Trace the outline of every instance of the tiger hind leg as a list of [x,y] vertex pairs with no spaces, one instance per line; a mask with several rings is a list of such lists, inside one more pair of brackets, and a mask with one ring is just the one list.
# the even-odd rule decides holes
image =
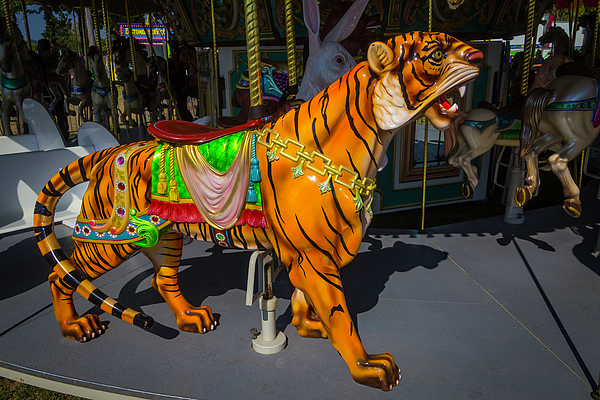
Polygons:
[[162,235],[158,243],[153,248],[143,248],[142,253],[150,259],[154,267],[155,275],[152,281],[153,287],[159,292],[170,308],[175,316],[178,328],[183,331],[195,333],[204,333],[215,329],[216,324],[211,310],[209,306],[197,307],[190,304],[183,296],[180,290],[178,280],[178,271],[182,253],[183,241],[183,235],[176,232],[170,232]]
[[80,317],[76,311],[73,302],[73,293],[76,289],[71,287],[62,280],[56,272],[50,274],[48,279],[50,283],[55,316],[58,322],[63,336],[81,342],[85,342],[94,338],[100,335],[105,331],[105,327],[101,323],[98,316],[94,314],[87,314]]
[[292,323],[297,329],[300,336],[314,338],[329,338],[328,334],[313,308],[307,300],[303,292],[296,288],[291,298],[291,304],[293,316]]

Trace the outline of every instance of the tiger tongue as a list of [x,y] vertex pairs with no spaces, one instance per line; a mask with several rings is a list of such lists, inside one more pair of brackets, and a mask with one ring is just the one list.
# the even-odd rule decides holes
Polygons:
[[450,105],[445,96],[446,95],[441,95],[439,101],[442,106],[447,110],[451,109],[452,106]]

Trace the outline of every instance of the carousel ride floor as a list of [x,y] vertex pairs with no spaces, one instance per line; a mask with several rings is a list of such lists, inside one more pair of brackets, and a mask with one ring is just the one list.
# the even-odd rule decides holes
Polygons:
[[[47,276],[48,268],[39,254],[31,231],[0,236],[0,375],[55,390],[92,398],[297,399],[587,399],[597,384],[600,368],[600,258],[592,254],[600,229],[598,181],[593,180],[582,192],[583,214],[578,220],[570,218],[557,206],[527,212],[524,225],[508,226],[498,217],[430,228],[425,235],[411,230],[370,230],[355,260],[342,273],[349,309],[368,353],[391,352],[402,371],[401,385],[386,393],[354,383],[344,362],[327,340],[301,338],[291,324],[289,301],[292,288],[284,273],[275,282],[275,295],[279,298],[277,325],[288,336],[288,348],[275,355],[261,355],[252,351],[250,328],[261,328],[258,306],[245,307],[246,268],[251,253],[217,248],[210,244],[195,242],[184,247],[180,279],[185,296],[194,304],[210,304],[220,323],[215,331],[202,335],[180,332],[168,307],[151,286],[152,267],[144,256],[138,255],[94,283],[122,303],[142,310],[156,319],[155,326],[147,332],[102,313],[99,318],[109,326],[106,333],[85,345],[62,338],[53,314]],[[66,248],[71,230],[60,224],[55,230]],[[99,312],[79,297],[75,302],[79,312]]]

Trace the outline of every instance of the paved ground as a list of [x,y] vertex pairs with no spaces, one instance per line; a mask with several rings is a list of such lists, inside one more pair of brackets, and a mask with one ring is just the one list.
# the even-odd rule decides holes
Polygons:
[[[153,316],[158,324],[147,332],[102,313],[101,320],[110,325],[105,335],[84,345],[62,338],[53,315],[47,277],[49,269],[38,253],[31,231],[0,236],[0,375],[14,374],[112,393],[145,398],[255,399],[589,399],[600,374],[600,258],[591,255],[600,231],[600,200],[596,199],[597,181],[584,189],[582,218],[572,220],[558,206],[527,212],[525,225],[506,226],[500,217],[432,228],[425,235],[406,230],[370,230],[356,259],[342,271],[349,307],[367,352],[391,352],[402,370],[401,384],[388,394],[354,383],[344,362],[327,340],[301,338],[291,324],[289,300],[292,288],[284,275],[276,283],[278,326],[288,337],[288,348],[273,356],[258,355],[251,348],[250,328],[260,328],[259,308],[244,306],[248,252],[231,251],[196,242],[185,247],[180,276],[186,296],[194,304],[210,304],[220,321],[219,329],[204,336],[180,332],[167,306],[150,285],[152,268],[144,256],[137,256],[94,282],[117,300]],[[57,233],[67,248],[69,229],[59,224]],[[81,297],[75,301],[79,310],[97,312]]]

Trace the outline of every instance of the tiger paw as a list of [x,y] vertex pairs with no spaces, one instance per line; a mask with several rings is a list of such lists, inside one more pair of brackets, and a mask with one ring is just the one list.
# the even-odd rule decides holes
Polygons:
[[60,322],[61,333],[66,338],[78,341],[82,343],[87,342],[101,335],[106,329],[102,324],[98,316],[93,314],[87,314],[72,321],[64,321]]
[[205,306],[201,307],[191,307],[187,310],[177,315],[177,325],[179,329],[186,332],[199,333],[205,333],[214,330],[216,326],[216,323],[211,310],[209,306]]
[[398,385],[401,378],[400,374],[400,370],[389,353],[384,353],[375,355],[367,355],[366,360],[357,362],[354,366],[351,366],[351,373],[354,380],[358,383],[385,391],[390,391],[393,387]]

